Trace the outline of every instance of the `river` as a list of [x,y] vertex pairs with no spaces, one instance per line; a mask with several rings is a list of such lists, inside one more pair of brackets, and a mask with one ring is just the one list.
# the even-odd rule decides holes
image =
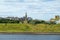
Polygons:
[[4,35],[0,35],[0,40],[60,40],[60,35],[6,35],[2,34]]

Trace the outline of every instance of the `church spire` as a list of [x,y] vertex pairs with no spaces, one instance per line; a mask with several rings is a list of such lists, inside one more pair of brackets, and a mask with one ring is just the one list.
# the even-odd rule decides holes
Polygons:
[[27,23],[27,11],[25,14],[25,19],[24,23]]
[[27,19],[27,11],[25,14],[25,19]]

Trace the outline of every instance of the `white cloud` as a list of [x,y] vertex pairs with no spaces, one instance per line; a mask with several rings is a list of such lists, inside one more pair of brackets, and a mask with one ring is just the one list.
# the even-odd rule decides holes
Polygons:
[[[14,16],[14,12],[16,14],[22,13],[22,14],[26,11],[30,14],[32,14],[29,16],[33,15],[33,13],[36,17],[37,13],[38,13],[39,16],[40,14],[44,15],[47,13],[56,13],[54,14],[58,13],[59,15],[60,11],[60,0],[52,0],[54,1],[50,0],[52,1],[48,0],[43,1],[45,0],[0,0],[0,13],[5,13],[3,12],[7,13],[13,13]],[[48,14],[51,15],[53,14]],[[43,14],[44,12],[45,14]],[[11,14],[11,15],[12,15],[13,14]],[[34,16],[32,16],[32,17],[33,17]],[[40,15],[40,17],[41,17],[41,16]]]

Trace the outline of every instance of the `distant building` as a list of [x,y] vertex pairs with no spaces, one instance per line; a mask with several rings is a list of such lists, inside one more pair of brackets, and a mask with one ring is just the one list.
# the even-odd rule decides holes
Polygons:
[[60,23],[60,20],[59,20],[55,22],[57,23],[56,24]]
[[15,20],[19,20],[19,18],[17,17],[6,17],[6,19]]
[[60,16],[58,15],[56,15],[55,18],[50,19],[50,22],[56,22],[56,24],[60,23]]
[[55,19],[51,18],[50,21],[51,22],[55,22]]
[[58,15],[56,15],[55,18],[57,24],[60,23],[60,16]]
[[29,23],[26,21],[28,21],[27,17],[28,19],[27,14],[26,12],[24,18],[25,16],[24,20],[25,18],[24,23]]
[[60,16],[58,15],[56,15],[55,18],[55,20],[60,20]]

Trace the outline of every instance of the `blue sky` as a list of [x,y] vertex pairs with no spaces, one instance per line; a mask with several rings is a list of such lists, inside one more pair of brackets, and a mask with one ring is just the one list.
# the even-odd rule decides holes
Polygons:
[[0,0],[0,18],[1,16],[4,17],[10,16],[14,16],[17,17],[15,16],[19,17],[23,17],[27,11],[28,16],[33,18],[34,19],[38,19],[49,20],[49,19],[54,17],[56,15],[60,15],[60,0]]

